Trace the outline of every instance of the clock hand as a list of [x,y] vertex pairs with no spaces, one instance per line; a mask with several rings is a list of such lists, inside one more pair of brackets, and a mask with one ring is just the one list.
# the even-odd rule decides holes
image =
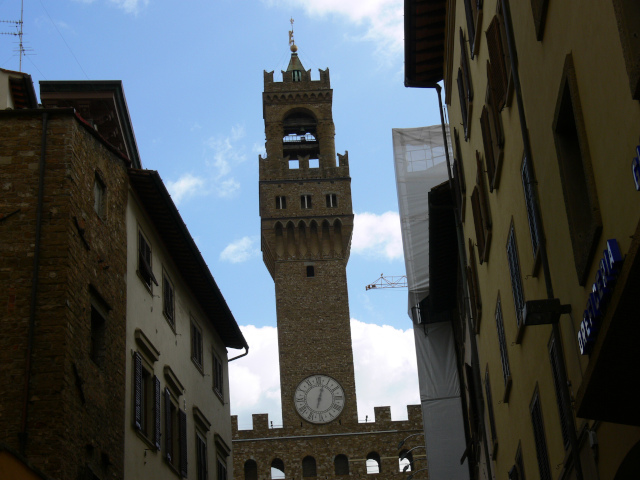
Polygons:
[[320,395],[319,393],[317,407],[318,409],[321,401],[322,394],[324,389],[324,386],[321,386]]

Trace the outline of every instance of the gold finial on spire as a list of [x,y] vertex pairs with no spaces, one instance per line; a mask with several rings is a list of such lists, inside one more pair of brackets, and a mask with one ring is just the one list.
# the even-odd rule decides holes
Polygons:
[[294,20],[292,17],[290,20],[291,25],[291,29],[289,32],[289,41],[290,49],[294,54],[297,50],[297,46],[295,44],[293,26]]

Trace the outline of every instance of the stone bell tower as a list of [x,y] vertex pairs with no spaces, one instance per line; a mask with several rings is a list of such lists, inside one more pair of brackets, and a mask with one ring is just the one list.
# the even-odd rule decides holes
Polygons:
[[260,158],[260,205],[262,248],[264,262],[275,282],[279,346],[281,389],[284,428],[308,428],[317,432],[338,425],[348,426],[357,423],[356,399],[346,274],[353,224],[348,155],[336,155],[334,142],[335,130],[332,115],[332,91],[330,87],[329,70],[320,70],[320,80],[311,80],[311,71],[304,70],[293,43],[290,62],[281,82],[274,82],[273,72],[264,72],[263,113],[265,124],[267,158]]

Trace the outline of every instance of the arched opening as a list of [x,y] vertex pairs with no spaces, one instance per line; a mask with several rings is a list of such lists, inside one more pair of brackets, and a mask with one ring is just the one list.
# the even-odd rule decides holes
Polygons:
[[405,472],[412,471],[414,468],[413,462],[414,462],[412,453],[408,452],[408,450],[404,449],[399,453],[399,472]]
[[316,465],[316,461],[314,457],[310,456],[306,456],[302,461],[303,477],[317,477]]
[[275,226],[276,244],[276,253],[277,257],[281,257],[285,254],[284,253],[283,228],[281,223],[277,222]]
[[334,458],[335,475],[349,475],[349,464],[348,457],[343,454],[339,454]]
[[367,474],[376,474],[380,473],[381,468],[381,464],[380,455],[375,452],[371,452],[367,455],[366,466],[367,470]]
[[307,239],[306,224],[301,220],[298,224],[298,238],[299,252],[301,256],[305,256],[307,252]]
[[334,233],[333,239],[334,247],[334,252],[338,255],[342,253],[342,224],[340,220],[336,220],[333,225]]
[[295,230],[294,225],[292,222],[288,222],[287,227],[287,237],[286,241],[287,245],[287,252],[288,256],[295,257],[296,253]]
[[244,467],[244,479],[247,480],[258,480],[257,471],[257,464],[255,460],[250,459],[245,462]]
[[310,243],[309,250],[312,255],[317,256],[319,252],[319,247],[318,228],[317,224],[315,220],[311,222],[310,229]]
[[322,252],[323,256],[331,256],[331,244],[330,235],[329,222],[325,219],[322,224]]
[[620,465],[614,478],[614,480],[621,480],[637,478],[638,474],[640,471],[640,441],[631,448]]
[[271,464],[271,477],[273,480],[280,479],[285,479],[285,474],[284,463],[281,459],[275,458]]
[[283,121],[283,156],[288,156],[293,158],[309,156],[310,159],[319,159],[319,144],[317,138],[317,122],[313,115],[308,110],[294,110],[287,115]]

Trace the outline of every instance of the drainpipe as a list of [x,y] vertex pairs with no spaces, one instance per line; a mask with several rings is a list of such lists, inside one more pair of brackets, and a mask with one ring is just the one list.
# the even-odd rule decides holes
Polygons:
[[228,363],[248,355],[249,351],[249,348],[247,344],[245,343],[244,345],[245,353],[239,355],[232,358],[228,360]]
[[[575,422],[571,405],[569,386],[566,371],[560,328],[558,323],[553,323],[552,328],[552,336],[557,349],[558,370],[560,387],[561,405],[569,424],[569,432],[573,461],[575,468],[576,480],[583,480],[583,474],[576,431]],[[515,90],[522,136],[526,159],[525,166],[530,179],[534,179],[530,140],[525,115],[519,73],[517,68],[515,42],[512,29],[509,0],[500,0],[504,17],[505,32],[509,51],[513,81]],[[540,254],[547,294],[547,298],[554,299],[554,295],[546,246],[546,241],[543,233],[540,231]],[[534,195],[534,209],[537,225],[542,226],[542,221],[540,215],[540,209],[536,188]]]
[[44,195],[44,185],[46,146],[46,136],[48,121],[48,113],[44,111],[42,119],[42,128],[41,151],[39,166],[38,197],[37,201],[36,220],[36,229],[31,292],[27,350],[26,355],[23,395],[23,402],[21,420],[21,428],[19,434],[20,451],[21,455],[25,456],[27,440],[28,436],[27,431],[28,407],[30,387],[31,365],[35,328],[35,321],[37,297],[40,245],[42,225],[42,215]]

